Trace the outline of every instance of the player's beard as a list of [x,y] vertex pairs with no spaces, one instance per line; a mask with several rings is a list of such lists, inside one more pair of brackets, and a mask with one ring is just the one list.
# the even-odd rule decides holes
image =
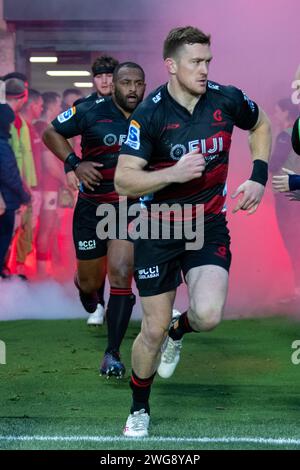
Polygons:
[[[199,98],[205,94],[207,90],[207,84],[206,82],[206,87],[200,87],[203,89],[198,89],[194,86],[188,82],[184,81],[177,77],[177,80],[180,87],[183,91],[195,97],[199,97]],[[207,77],[206,80],[207,82]]]
[[115,99],[118,105],[125,111],[129,112],[133,112],[134,110],[137,106],[142,100],[142,96],[140,99],[137,94],[131,94],[137,97],[137,99],[136,101],[131,103],[129,101],[128,103],[127,97],[122,94],[118,89],[119,88],[115,87],[114,96],[115,94]]

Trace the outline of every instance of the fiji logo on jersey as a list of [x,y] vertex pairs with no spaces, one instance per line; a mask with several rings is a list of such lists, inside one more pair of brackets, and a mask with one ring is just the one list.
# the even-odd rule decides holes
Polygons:
[[57,120],[58,118],[59,123],[63,123],[70,119],[76,112],[76,107],[74,106],[64,112],[59,115],[58,114]]
[[179,144],[173,145],[170,149],[170,157],[174,160],[178,161],[184,155],[189,152],[197,150],[204,155],[207,162],[212,160],[218,157],[220,153],[224,151],[227,152],[229,151],[231,144],[231,133],[225,131],[221,131],[216,134],[205,139],[198,139],[188,142],[187,145]]
[[140,126],[138,122],[134,120],[133,119],[130,123],[128,134],[125,143],[127,145],[135,150],[139,150],[140,146]]

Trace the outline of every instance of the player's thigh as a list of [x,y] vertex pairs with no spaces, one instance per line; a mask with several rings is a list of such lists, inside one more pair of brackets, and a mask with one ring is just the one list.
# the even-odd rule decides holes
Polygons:
[[187,272],[186,277],[191,309],[196,312],[197,311],[205,310],[209,309],[221,312],[223,309],[225,303],[228,290],[228,271],[221,266],[213,265],[204,265],[192,268]]
[[99,238],[97,235],[97,225],[98,221],[95,206],[90,201],[78,198],[73,216],[73,240],[76,253],[76,259],[84,261],[92,261],[106,256],[107,252],[107,239]]

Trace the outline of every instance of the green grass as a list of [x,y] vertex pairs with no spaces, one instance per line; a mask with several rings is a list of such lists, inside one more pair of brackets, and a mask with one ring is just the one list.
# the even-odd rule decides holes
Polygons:
[[[151,402],[151,437],[196,438],[202,437],[215,438],[229,437],[300,438],[299,417],[300,408],[299,391],[299,378],[300,366],[291,364],[292,341],[300,338],[300,324],[279,318],[265,319],[225,321],[212,333],[185,336],[182,358],[174,376],[168,380],[157,378],[154,383]],[[0,365],[0,436],[106,436],[121,437],[121,431],[127,416],[130,403],[130,394],[127,377],[121,381],[104,379],[98,375],[98,365],[102,357],[106,339],[106,327],[87,329],[84,320],[57,321],[20,321],[0,323],[0,339],[5,341],[7,349],[7,365]],[[92,442],[83,440],[75,441],[26,441],[1,439],[0,449],[225,449],[299,449],[300,444],[214,443],[153,441],[149,440]],[[122,352],[129,372],[131,344],[139,330],[139,323],[132,323],[125,339]]]

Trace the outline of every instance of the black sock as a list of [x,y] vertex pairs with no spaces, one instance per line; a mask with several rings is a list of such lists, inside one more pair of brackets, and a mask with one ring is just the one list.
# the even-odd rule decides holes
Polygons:
[[144,379],[138,377],[132,369],[132,373],[130,382],[130,386],[132,390],[132,404],[130,412],[132,415],[136,411],[143,409],[150,415],[149,397],[150,397],[151,388],[156,372],[151,377]]
[[135,303],[135,297],[130,288],[115,288],[111,287],[106,316],[108,335],[108,343],[106,352],[119,351],[121,343],[127,330],[133,307]]
[[174,340],[180,340],[186,332],[187,333],[194,332],[195,330],[190,326],[187,315],[187,312],[183,312],[180,316],[178,320],[178,325],[175,329],[173,325],[169,331],[169,336]]
[[105,305],[104,297],[105,283],[105,278],[101,286],[97,291],[99,302],[104,308]]

